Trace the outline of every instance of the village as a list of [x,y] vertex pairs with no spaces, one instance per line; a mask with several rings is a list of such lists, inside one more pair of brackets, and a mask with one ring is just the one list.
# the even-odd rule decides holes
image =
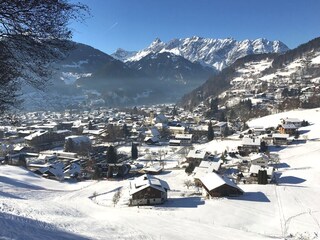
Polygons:
[[[190,112],[172,105],[157,105],[157,106],[127,109],[123,110],[101,108],[91,111],[69,110],[62,112],[31,112],[22,114],[14,119],[14,125],[7,119],[2,119],[1,135],[1,164],[22,166],[43,177],[62,182],[94,180],[105,181],[106,186],[111,181],[121,182],[119,189],[107,197],[111,205],[120,204],[130,206],[155,205],[170,201],[170,196],[182,198],[192,196],[199,196],[205,199],[220,197],[235,197],[245,194],[241,188],[242,184],[276,184],[279,177],[277,170],[284,165],[276,152],[293,143],[303,143],[307,139],[301,137],[299,128],[309,125],[307,119],[289,118],[279,119],[278,125],[268,128],[260,126],[246,126],[209,119],[200,111]],[[90,197],[96,201],[105,198],[96,192]],[[177,173],[181,182],[178,187],[172,180]]]

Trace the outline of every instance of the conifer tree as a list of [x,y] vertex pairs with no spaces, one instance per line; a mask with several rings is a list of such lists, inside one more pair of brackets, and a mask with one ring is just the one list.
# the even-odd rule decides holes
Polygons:
[[132,143],[131,151],[131,155],[132,159],[137,159],[138,157],[138,149],[136,144]]
[[74,143],[71,138],[68,138],[66,142],[65,141],[64,150],[66,152],[73,152],[74,150]]
[[114,146],[110,146],[108,149],[106,157],[107,158],[107,162],[110,163],[116,163],[117,161],[117,157],[116,148],[115,150]]
[[208,130],[207,135],[208,141],[212,141],[214,138],[214,132],[211,120],[208,125]]

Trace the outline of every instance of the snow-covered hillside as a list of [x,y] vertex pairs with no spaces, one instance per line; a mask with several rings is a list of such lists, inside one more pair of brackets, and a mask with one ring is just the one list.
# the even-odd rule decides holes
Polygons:
[[184,107],[192,107],[196,106],[202,102],[209,102],[211,98],[219,97],[221,104],[232,107],[244,100],[250,99],[258,109],[272,113],[285,110],[294,109],[299,107],[310,108],[320,107],[318,99],[320,95],[319,87],[320,79],[319,61],[320,49],[320,38],[316,38],[296,48],[280,54],[263,54],[249,55],[238,60],[215,76],[208,79],[203,85],[184,96],[179,102]]
[[[129,180],[113,181],[89,181],[77,183],[67,182],[58,182],[42,178],[22,168],[2,165],[0,167],[0,239],[229,239],[315,239],[320,230],[320,207],[318,201],[320,193],[320,180],[319,176],[320,168],[320,109],[297,110],[269,116],[249,122],[249,126],[276,126],[281,118],[292,117],[303,119],[309,122],[310,126],[300,128],[302,139],[307,142],[300,141],[285,147],[271,149],[279,154],[280,160],[277,185],[270,185],[242,184],[238,185],[246,192],[243,196],[232,198],[203,199],[199,196],[193,196],[183,195],[188,191],[182,182],[189,178],[182,169],[169,169],[157,177],[167,181],[171,189],[168,202],[162,205],[151,207],[128,207],[124,204],[126,200],[126,190],[129,184]],[[232,149],[240,142],[236,140],[214,140],[208,143],[195,146],[195,148],[210,151],[223,151],[227,148]],[[114,194],[120,188],[123,193],[120,202],[114,207],[111,200]]]
[[279,53],[287,51],[288,47],[280,41],[271,41],[262,38],[254,40],[249,40],[237,41],[231,38],[223,39],[215,39],[196,37],[190,37],[192,38],[174,39],[166,43],[163,42],[158,38],[153,41],[149,47],[138,52],[132,56],[128,55],[128,57],[122,59],[125,61],[138,61],[144,57],[151,53],[156,53],[169,52],[183,57],[193,62],[198,62],[206,66],[210,66],[218,70],[220,70],[232,64],[236,60],[249,54],[270,53]]

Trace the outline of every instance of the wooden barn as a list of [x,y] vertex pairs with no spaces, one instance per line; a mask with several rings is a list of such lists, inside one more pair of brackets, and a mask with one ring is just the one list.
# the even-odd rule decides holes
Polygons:
[[286,145],[290,144],[289,143],[289,139],[288,141],[289,135],[290,134],[274,134],[272,135],[273,139],[273,144],[277,146]]
[[132,206],[147,205],[153,205],[160,204],[164,203],[167,199],[167,191],[170,190],[169,185],[164,181],[146,174],[143,175],[130,182],[130,205]]
[[232,181],[229,178],[223,177],[213,172],[207,174],[199,179],[202,184],[202,186],[204,190],[204,195],[212,197],[217,197],[234,196],[241,195],[245,192],[240,188]]

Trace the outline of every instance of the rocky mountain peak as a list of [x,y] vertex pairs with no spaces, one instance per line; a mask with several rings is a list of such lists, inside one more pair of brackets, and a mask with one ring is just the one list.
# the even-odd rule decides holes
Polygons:
[[285,52],[289,49],[286,45],[279,41],[272,41],[262,38],[251,40],[236,41],[234,38],[218,39],[206,38],[195,36],[182,39],[174,39],[166,43],[162,42],[158,37],[145,49],[141,50],[133,56],[126,59],[125,62],[137,61],[151,53],[156,53],[169,52],[183,57],[193,62],[198,62],[205,66],[209,66],[217,70],[221,70],[230,65],[240,58],[250,54],[273,53]]

